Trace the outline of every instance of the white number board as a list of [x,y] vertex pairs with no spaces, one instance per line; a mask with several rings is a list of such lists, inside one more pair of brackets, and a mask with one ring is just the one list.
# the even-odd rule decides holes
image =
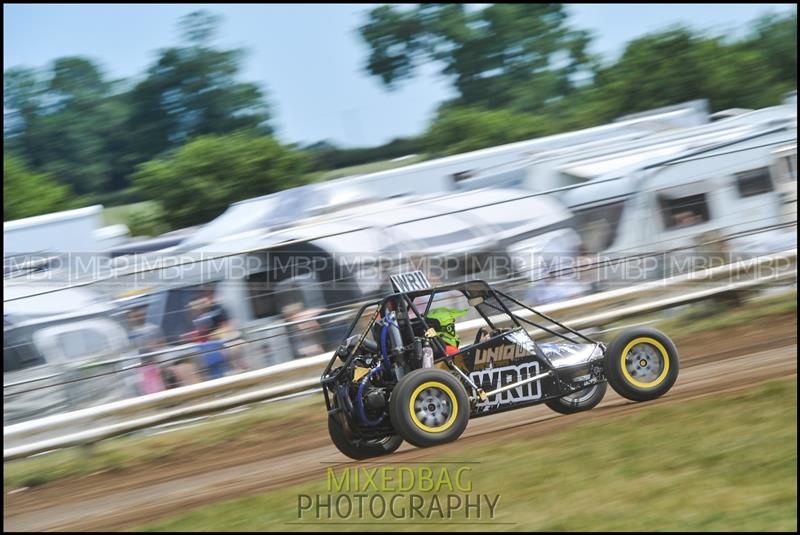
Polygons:
[[425,275],[422,271],[414,271],[412,272],[399,274],[390,276],[393,288],[398,292],[407,292],[423,290],[431,288],[431,286]]

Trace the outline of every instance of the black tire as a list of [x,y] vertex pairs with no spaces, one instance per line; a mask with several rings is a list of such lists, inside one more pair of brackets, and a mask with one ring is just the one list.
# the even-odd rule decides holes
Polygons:
[[642,327],[633,327],[622,332],[608,347],[604,360],[605,372],[609,383],[618,394],[633,401],[649,401],[664,395],[675,384],[679,371],[679,360],[677,350],[673,342],[663,333],[655,329]]
[[393,426],[406,441],[418,447],[429,447],[454,441],[463,433],[469,420],[470,408],[468,395],[460,381],[450,373],[442,370],[429,368],[415,370],[402,377],[393,390],[390,400],[390,416]]
[[398,435],[390,435],[380,440],[376,439],[367,440],[354,437],[350,431],[334,416],[329,416],[328,421],[328,426],[330,437],[332,441],[339,451],[348,457],[355,460],[362,460],[388,454],[397,450],[404,440]]
[[545,401],[545,405],[554,411],[563,414],[571,414],[592,409],[602,401],[607,389],[607,383],[604,381],[583,389],[570,395]]

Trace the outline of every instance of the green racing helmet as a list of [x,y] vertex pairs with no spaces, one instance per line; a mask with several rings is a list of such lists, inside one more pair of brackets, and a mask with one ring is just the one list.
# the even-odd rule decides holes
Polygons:
[[455,326],[455,319],[461,317],[468,313],[469,309],[453,309],[445,307],[441,307],[430,310],[426,316],[426,319],[435,320],[439,323],[439,328],[436,334],[448,345],[458,347],[460,342],[459,338],[456,333]]

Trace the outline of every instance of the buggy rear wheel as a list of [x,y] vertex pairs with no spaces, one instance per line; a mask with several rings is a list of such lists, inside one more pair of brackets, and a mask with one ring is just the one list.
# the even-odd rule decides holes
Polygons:
[[437,369],[426,368],[415,370],[402,377],[393,390],[390,400],[390,416],[394,427],[405,440],[418,447],[429,447],[454,441],[463,433],[469,420],[470,408],[467,392],[458,379],[448,372]]
[[563,414],[571,414],[592,409],[602,401],[607,389],[607,383],[604,381],[562,397],[548,400],[545,403],[547,407],[556,412]]
[[388,454],[397,450],[403,441],[402,437],[395,435],[389,435],[380,439],[364,439],[354,436],[352,432],[334,416],[329,415],[328,420],[328,427],[331,440],[340,452],[354,460],[362,460]]
[[615,391],[625,398],[636,401],[649,401],[664,395],[675,383],[679,370],[679,362],[677,350],[674,343],[663,333],[653,328],[635,327],[623,331],[609,346],[605,356],[605,371],[609,383]]

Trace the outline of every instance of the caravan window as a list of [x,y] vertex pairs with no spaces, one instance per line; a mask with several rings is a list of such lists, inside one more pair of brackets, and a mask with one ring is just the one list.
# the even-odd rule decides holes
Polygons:
[[18,371],[45,364],[44,358],[40,355],[31,342],[23,342],[14,340],[10,345],[4,347],[4,373]]
[[777,159],[776,172],[776,179],[780,182],[796,182],[797,178],[797,158],[796,153],[786,155]]
[[258,319],[274,316],[276,312],[271,286],[268,281],[268,273],[265,271],[250,274],[247,278],[247,287],[254,317]]
[[603,251],[612,245],[615,240],[624,205],[624,201],[578,210],[575,214],[575,225],[583,241],[587,251],[596,252]]
[[784,161],[787,168],[787,177],[789,181],[797,181],[797,157],[795,153],[791,155],[783,158]]
[[282,314],[287,309],[293,310],[299,305],[302,309],[325,308],[324,286],[315,275],[307,275],[291,277],[278,282],[272,282],[268,280],[268,272],[259,272],[250,275],[247,279],[254,318],[261,319]]
[[740,197],[749,197],[773,191],[773,186],[768,168],[764,167],[735,173],[735,177],[738,190]]
[[69,360],[78,359],[85,357],[104,354],[110,352],[112,348],[110,342],[104,334],[94,329],[84,328],[61,333],[57,336],[58,346],[62,348],[64,357]]
[[710,220],[709,210],[705,192],[683,197],[673,197],[663,194],[658,196],[660,207],[665,229],[674,229],[686,227],[704,223]]

